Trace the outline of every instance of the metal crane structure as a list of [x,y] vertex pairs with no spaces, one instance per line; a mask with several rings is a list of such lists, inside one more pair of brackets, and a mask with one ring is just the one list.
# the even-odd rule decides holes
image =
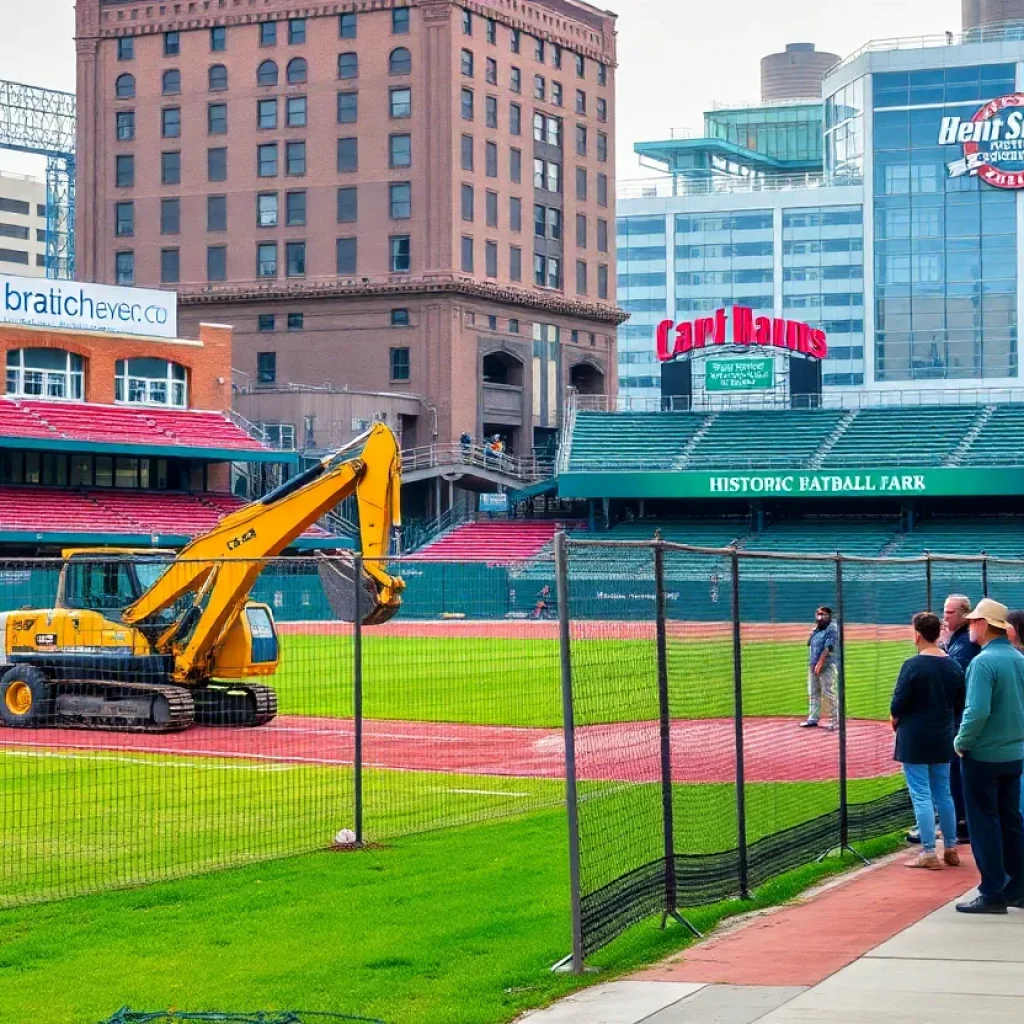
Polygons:
[[0,148],[46,157],[47,220],[46,269],[49,278],[73,279],[75,272],[75,191],[76,97],[73,93],[51,90],[9,81],[0,81]]

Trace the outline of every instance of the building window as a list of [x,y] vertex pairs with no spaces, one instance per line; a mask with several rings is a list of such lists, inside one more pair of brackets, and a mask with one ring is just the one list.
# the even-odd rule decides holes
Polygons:
[[176,151],[174,152],[165,152],[161,154],[161,180],[163,185],[175,184],[179,184],[181,180],[181,153]]
[[345,187],[337,189],[337,223],[353,223],[358,221],[358,191],[356,187]]
[[519,184],[522,180],[522,150],[513,147],[510,151],[510,177],[512,182]]
[[608,221],[599,219],[597,223],[597,247],[600,252],[609,252]]
[[411,74],[412,68],[412,59],[410,50],[404,47],[400,47],[393,50],[389,56],[389,73],[395,75],[406,75]]
[[287,314],[287,327],[288,331],[300,331],[304,329],[304,314],[300,312],[291,312]]
[[575,107],[576,113],[586,115],[587,107],[586,93],[582,90],[576,90],[576,100]]
[[6,390],[8,395],[30,397],[82,400],[84,392],[84,357],[60,349],[42,348],[25,348],[8,351],[6,358]]
[[522,135],[522,109],[519,103],[510,103],[510,134],[517,136]]
[[306,31],[307,27],[305,18],[295,18],[288,21],[288,41],[290,45],[299,45],[306,43]]
[[399,236],[391,236],[389,240],[390,268],[391,272],[409,272],[411,265],[411,244],[409,235],[401,235]]
[[394,119],[407,118],[411,116],[411,89],[406,87],[394,88],[389,90],[389,107],[390,117]]
[[471,171],[474,169],[474,140],[472,136],[463,134],[461,137],[461,145],[460,149],[461,159],[461,169]]
[[586,157],[588,147],[587,128],[583,125],[576,125],[576,153],[580,156]]
[[354,137],[348,137],[337,140],[337,171],[341,173],[357,171],[358,167],[358,139]]
[[607,162],[608,158],[608,135],[602,132],[597,132],[597,157],[600,162]]
[[466,184],[462,184],[461,189],[461,219],[465,222],[473,222],[475,217],[474,204],[474,189],[472,185]]
[[161,283],[178,283],[180,276],[180,251],[177,249],[163,249],[161,252]]
[[[272,314],[260,314],[258,317],[258,330],[261,332],[271,332],[275,330],[275,316]],[[261,356],[273,355],[273,353],[258,353],[258,364]]]
[[179,107],[173,107],[169,108],[163,108],[161,112],[161,134],[163,138],[176,138],[180,137],[181,131],[181,112]]
[[177,95],[181,93],[181,74],[179,70],[167,70],[162,77],[162,91],[163,95]]
[[391,168],[408,167],[412,165],[411,134],[394,134],[389,137],[389,164]]
[[587,263],[579,259],[576,263],[576,293],[579,295],[586,295],[588,287],[587,275]]
[[485,145],[485,173],[487,177],[494,178],[498,178],[498,148],[496,143],[488,141]]
[[277,63],[271,60],[265,60],[258,66],[257,75],[257,82],[258,86],[277,86],[279,74]]
[[609,295],[608,281],[609,277],[609,269],[607,265],[602,264],[598,266],[598,297],[602,299],[607,299]]
[[[263,385],[276,383],[276,352],[258,352],[257,357],[257,383]],[[274,330],[274,316],[261,315],[259,318],[260,322],[260,330]],[[270,326],[265,328],[262,323],[268,320]]]
[[542,113],[538,112],[534,114],[533,125],[534,141],[543,142],[560,148],[562,140],[562,122],[560,118],[548,116]]
[[278,103],[277,98],[257,99],[257,124],[259,129],[264,130],[276,129],[278,125]]
[[597,204],[603,208],[607,208],[608,204],[608,175],[600,173],[597,176]]
[[599,98],[596,103],[597,115],[597,120],[603,123],[607,121],[607,102],[604,98]]
[[404,382],[410,380],[410,349],[406,347],[391,347],[390,352],[390,378],[392,382]]
[[286,70],[286,77],[288,85],[302,84],[306,83],[308,78],[308,65],[306,60],[300,57],[296,57],[289,61]]
[[134,203],[130,201],[115,203],[115,235],[118,237],[130,237],[134,235]]
[[276,278],[278,274],[277,243],[260,243],[257,247],[257,277],[262,278]]
[[549,238],[553,240],[560,240],[562,236],[562,211],[553,207],[547,207],[537,204],[535,208],[535,236],[542,238]]
[[486,223],[488,227],[498,227],[498,193],[491,191],[487,191],[485,196],[486,218]]
[[463,9],[462,14],[462,24],[463,34],[467,36],[473,36],[473,14],[468,10]]
[[135,80],[133,75],[127,73],[118,76],[115,82],[115,94],[118,99],[135,98]]
[[291,176],[304,176],[306,172],[306,143],[302,141],[288,141],[286,145],[286,175]]
[[223,231],[227,229],[227,197],[223,195],[208,195],[207,200],[207,231]]
[[513,67],[510,73],[510,87],[511,91],[518,94],[522,92],[522,84],[521,71],[519,68]]
[[134,59],[134,38],[130,36],[117,38],[117,61],[129,61]]
[[207,281],[215,283],[227,281],[227,249],[225,245],[207,246]]
[[461,116],[463,120],[470,121],[474,120],[474,94],[472,90],[464,88],[461,91]]
[[354,52],[346,52],[339,55],[338,60],[338,77],[341,79],[354,79],[358,77],[358,55]]
[[460,56],[460,69],[463,76],[470,77],[474,77],[474,56],[471,50],[463,49]]
[[285,247],[286,251],[286,276],[291,277],[300,277],[306,275],[306,242],[287,242]]
[[487,57],[485,67],[485,79],[488,84],[498,85],[498,66],[497,61],[493,58]]
[[497,97],[491,96],[487,96],[485,102],[485,124],[487,128],[497,129],[498,125],[498,101]]
[[512,29],[510,39],[511,52],[518,54],[521,52],[521,30],[517,29]]
[[474,240],[470,237],[464,235],[461,239],[461,268],[464,273],[473,273],[474,269]]
[[180,234],[180,198],[163,198],[161,202],[160,229],[162,234]]
[[226,134],[228,129],[228,112],[227,104],[219,103],[208,105],[208,134],[213,135]]
[[585,78],[585,57],[581,54],[575,54],[575,64],[577,77],[582,79]]
[[535,75],[534,80],[534,98],[543,101],[546,97],[546,81],[544,77],[539,75]]
[[208,91],[225,91],[228,87],[228,72],[227,67],[221,64],[217,64],[210,67],[208,71]]
[[117,155],[115,163],[115,175],[116,187],[121,188],[130,187],[134,186],[134,156],[130,155]]
[[258,177],[273,177],[278,175],[278,146],[276,142],[258,145],[257,150]]
[[409,219],[411,215],[411,183],[405,182],[397,182],[389,184],[389,201],[390,217],[394,220]]
[[510,197],[509,220],[509,226],[511,231],[520,232],[522,229],[522,199],[519,197]]
[[588,187],[587,172],[585,168],[576,168],[576,199],[579,201],[587,201]]
[[486,26],[486,40],[491,45],[496,45],[497,39],[497,22],[492,18],[488,18]]
[[358,92],[339,92],[337,95],[337,117],[338,123],[355,123],[358,119]]
[[400,308],[390,310],[390,325],[394,327],[405,327],[410,326],[410,315],[408,309]]
[[168,31],[164,33],[163,44],[163,52],[165,57],[180,55],[180,33],[177,31]]
[[607,66],[603,63],[597,63],[597,84],[604,87],[607,83]]
[[510,263],[509,276],[512,281],[522,281],[522,251],[520,247],[512,246],[510,249]]
[[336,245],[336,273],[343,275],[354,275],[357,271],[357,239],[352,237],[338,239]]
[[259,23],[259,45],[262,47],[276,46],[277,40],[277,27],[276,22],[270,21]]
[[286,98],[286,123],[288,127],[305,127],[307,124],[307,97],[303,96],[294,96]]
[[285,221],[287,226],[305,226],[307,221],[307,196],[305,191],[288,191],[286,195],[286,216]]
[[343,39],[352,39],[357,38],[357,17],[356,13],[349,12],[339,15],[339,37]]
[[227,148],[220,147],[208,149],[207,154],[207,165],[208,181],[213,182],[219,182],[227,180]]
[[261,193],[257,195],[257,223],[259,227],[274,227],[278,225],[278,195],[275,191],[270,193]]
[[551,89],[551,100],[552,104],[559,107],[563,106],[563,88],[561,83],[557,82],[552,82]]
[[117,359],[115,366],[115,401],[121,403],[187,408],[186,371],[180,364],[157,358]]
[[485,244],[485,275],[489,278],[497,278],[498,274],[498,246],[496,242],[488,241]]
[[554,162],[536,158],[534,162],[534,184],[535,188],[553,192],[561,192],[561,165]]
[[539,38],[534,38],[535,54],[535,60],[540,63],[545,63],[545,41]]
[[135,135],[135,115],[134,111],[118,111],[116,115],[116,137],[118,141],[129,141],[134,139]]
[[583,249],[587,248],[587,217],[583,214],[576,214],[576,247]]
[[210,48],[212,52],[221,52],[226,51],[227,33],[226,27],[220,26],[210,28]]
[[398,35],[409,34],[410,30],[410,9],[406,7],[397,7],[392,10],[392,34]]

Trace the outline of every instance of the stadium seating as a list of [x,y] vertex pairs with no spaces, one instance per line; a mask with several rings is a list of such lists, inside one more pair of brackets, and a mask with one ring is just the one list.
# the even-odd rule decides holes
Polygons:
[[978,555],[982,553],[1009,558],[1024,558],[1024,517],[1012,516],[993,516],[989,517],[946,517],[921,521],[912,533],[901,535],[891,552],[895,556],[913,556],[929,551],[934,553]]
[[754,468],[799,467],[807,463],[837,426],[843,414],[835,410],[794,410],[762,411],[723,411],[714,416],[705,433],[687,460],[684,468],[691,470],[748,467]]
[[990,417],[974,439],[961,461],[960,465],[990,465],[1005,464],[1008,445],[1014,445],[1024,433],[1024,404],[1008,405],[995,406]]
[[468,561],[502,564],[536,558],[553,539],[558,524],[551,520],[510,520],[504,521],[469,523],[456,528],[417,552],[416,559],[436,561]]
[[648,469],[652,470],[678,468],[685,447],[707,418],[701,415],[669,413],[624,413],[616,414],[580,412],[575,422],[569,468],[573,472],[603,469]]
[[983,410],[980,406],[937,406],[933,407],[890,407],[859,410],[846,430],[823,459],[822,468],[835,468],[853,466],[886,466],[893,465],[922,466],[940,465],[949,459],[965,438]]
[[0,530],[8,531],[55,532],[112,532],[111,516],[102,509],[87,495],[81,492],[67,491],[58,492],[42,488],[0,487]]
[[830,553],[839,551],[847,555],[866,557],[878,556],[897,535],[900,525],[897,518],[883,518],[867,520],[853,520],[838,517],[820,519],[808,518],[774,523],[759,533],[752,533],[743,540],[742,547],[755,551],[810,553]]
[[52,439],[59,439],[59,435],[50,427],[32,415],[30,411],[17,403],[3,398],[0,402],[0,436]]

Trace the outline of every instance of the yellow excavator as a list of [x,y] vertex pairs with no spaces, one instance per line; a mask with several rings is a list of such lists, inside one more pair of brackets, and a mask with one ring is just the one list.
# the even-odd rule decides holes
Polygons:
[[249,593],[262,569],[343,499],[356,495],[363,570],[357,581],[354,558],[319,556],[317,567],[330,605],[337,617],[373,626],[388,621],[399,609],[404,582],[386,571],[393,528],[400,526],[400,457],[395,436],[379,422],[366,433],[256,501],[224,517],[215,528],[193,540],[177,554],[151,549],[77,549],[64,552],[54,609],[0,612],[0,722],[14,728],[65,727],[152,732],[179,731],[195,723],[243,726],[264,725],[277,715],[276,693],[270,686],[239,681],[273,675],[279,663],[278,634],[270,606],[249,600]]

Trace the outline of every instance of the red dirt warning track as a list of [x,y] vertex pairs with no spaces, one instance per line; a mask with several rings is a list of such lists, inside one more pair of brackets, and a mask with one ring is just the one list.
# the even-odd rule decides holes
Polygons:
[[[351,719],[282,716],[267,726],[255,729],[195,727],[182,733],[160,735],[45,729],[29,732],[0,729],[0,750],[34,748],[61,751],[77,750],[130,752],[324,766],[351,765],[355,738]],[[412,771],[560,779],[564,773],[564,745],[561,730],[397,721],[364,722],[364,764],[368,767]],[[796,719],[750,718],[744,728],[746,776],[749,781],[826,781],[838,778],[838,736],[823,729],[800,730]],[[583,727],[577,731],[578,775],[583,780],[654,782],[660,778],[659,727],[657,721]],[[735,737],[732,719],[674,721],[671,727],[673,780],[682,783],[733,782],[735,770]],[[892,733],[888,723],[861,720],[848,722],[848,777],[867,778],[893,774],[898,769],[892,760]]]

